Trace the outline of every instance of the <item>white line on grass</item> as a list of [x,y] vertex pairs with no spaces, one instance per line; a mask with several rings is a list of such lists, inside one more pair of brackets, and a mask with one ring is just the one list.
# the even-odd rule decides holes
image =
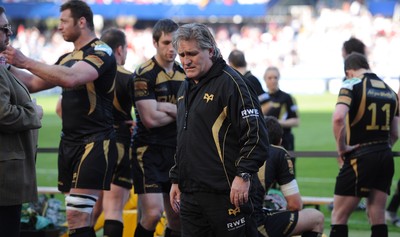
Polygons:
[[331,184],[335,183],[335,178],[322,178],[306,177],[298,177],[295,179],[297,179],[299,183],[327,183]]
[[37,168],[36,171],[37,174],[55,175],[59,174],[58,173],[58,170],[56,169],[51,169]]

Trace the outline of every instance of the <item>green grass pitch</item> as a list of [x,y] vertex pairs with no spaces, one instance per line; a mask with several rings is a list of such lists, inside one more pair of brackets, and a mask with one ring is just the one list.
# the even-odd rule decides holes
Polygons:
[[[336,95],[326,94],[321,95],[294,95],[299,106],[300,126],[294,129],[296,151],[335,151],[335,146],[331,123],[331,116],[335,106],[336,99]],[[333,196],[333,191],[335,179],[338,171],[338,166],[335,158],[315,158],[299,157],[296,162],[297,179],[299,184],[302,195],[311,196]],[[43,125],[39,133],[39,147],[58,147],[61,127],[61,120],[55,113],[55,107],[58,96],[44,96],[37,94],[33,94],[32,97],[36,98],[38,103],[44,107],[44,117],[42,121]],[[57,153],[39,153],[37,159],[37,165],[38,185],[43,186],[57,186]],[[369,236],[369,225],[364,211],[355,211],[349,223],[350,236]],[[400,157],[395,159],[396,163],[396,168],[392,188],[392,192],[394,192],[395,184],[400,177]],[[330,223],[330,212],[324,205],[320,210],[324,212],[325,218],[325,232],[327,235]],[[389,225],[389,236],[400,236],[400,229]],[[394,146],[394,151],[400,151],[400,141]]]

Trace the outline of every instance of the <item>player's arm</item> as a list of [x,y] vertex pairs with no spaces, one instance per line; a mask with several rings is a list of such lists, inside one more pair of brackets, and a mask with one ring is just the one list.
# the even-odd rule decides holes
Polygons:
[[298,107],[293,97],[289,95],[289,96],[286,101],[286,104],[288,113],[288,117],[285,119],[283,119],[279,120],[279,122],[283,128],[299,127],[300,120],[298,116]]
[[287,202],[287,210],[294,211],[298,211],[302,209],[303,208],[303,204],[301,198],[298,185],[296,180],[294,178],[292,181],[286,184],[280,186],[280,188]]
[[71,67],[67,67],[58,65],[48,65],[46,64],[27,57],[18,50],[15,49],[8,45],[6,51],[7,62],[20,68],[26,69],[41,79],[51,84],[60,86],[66,88],[70,88],[85,84],[98,78],[98,71],[92,66],[88,63],[84,61],[80,61],[76,63]]
[[33,74],[26,71],[13,66],[10,67],[10,72],[14,74],[27,88],[31,93],[37,92],[43,90],[51,88],[55,86],[54,84],[47,82],[34,75]]
[[343,154],[347,152],[346,141],[346,130],[345,125],[346,127],[345,117],[349,110],[349,106],[342,104],[337,104],[332,118],[333,122],[333,131],[336,142],[337,149],[338,153],[342,158]]
[[157,110],[163,112],[167,113],[169,115],[174,118],[176,118],[177,110],[177,106],[175,104],[167,102],[157,102]]
[[291,118],[284,120],[279,120],[280,125],[284,128],[288,128],[295,127],[299,126],[299,118],[297,117],[295,118]]
[[175,121],[175,118],[171,116],[167,113],[159,110],[157,109],[158,105],[157,101],[153,99],[144,99],[135,102],[136,107],[139,113],[140,118],[145,127],[149,129],[151,128],[163,126]]

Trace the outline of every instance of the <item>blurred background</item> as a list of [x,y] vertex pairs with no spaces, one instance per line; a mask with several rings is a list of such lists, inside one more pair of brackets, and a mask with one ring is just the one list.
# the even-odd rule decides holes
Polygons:
[[[134,70],[136,66],[154,55],[155,51],[152,42],[151,29],[157,20],[163,18],[170,18],[181,24],[192,22],[201,22],[207,24],[213,31],[225,59],[233,48],[245,51],[249,69],[260,79],[265,88],[262,76],[267,66],[277,66],[281,71],[280,89],[295,94],[319,94],[327,92],[336,94],[344,73],[341,52],[342,43],[353,36],[362,40],[367,45],[369,61],[373,71],[383,78],[397,91],[399,83],[400,69],[398,58],[400,54],[400,2],[396,0],[222,0],[87,0],[95,15],[96,30],[99,36],[102,30],[112,26],[124,29],[129,40],[129,52],[125,67],[130,70]],[[1,5],[5,7],[14,31],[12,45],[20,49],[29,56],[53,65],[62,53],[71,50],[73,44],[65,42],[57,31],[59,8],[63,0],[1,0]]]
[[[124,30],[128,39],[128,56],[125,67],[132,71],[140,64],[154,55],[155,51],[152,42],[152,27],[160,18],[171,18],[179,24],[194,22],[204,23],[211,28],[225,59],[234,48],[245,52],[248,67],[266,89],[263,77],[265,69],[270,66],[276,66],[281,70],[280,89],[295,95],[299,105],[301,124],[294,132],[296,139],[296,151],[334,151],[335,147],[331,126],[331,113],[334,108],[339,87],[344,76],[342,52],[342,43],[353,36],[363,41],[367,47],[367,54],[372,70],[382,78],[397,91],[399,87],[400,67],[400,0],[207,0],[87,0],[95,15],[96,31],[99,37],[101,32],[110,27],[117,27]],[[54,64],[60,55],[73,49],[73,44],[64,41],[57,29],[60,6],[64,0],[0,0],[0,5],[6,8],[6,13],[14,32],[11,42],[13,46],[22,50],[26,55],[49,64]],[[331,197],[338,168],[336,159],[329,157],[320,159],[304,157],[296,163],[297,177],[303,196]],[[44,108],[45,113],[39,139],[39,148],[58,147],[61,121],[55,113],[55,106],[60,92],[59,88],[43,91],[44,96],[33,95]],[[38,156],[37,162],[38,186],[56,187],[57,173],[57,154],[41,152]],[[350,223],[352,237],[369,236],[369,225],[364,212],[355,212]],[[325,216],[325,233],[329,233],[330,217],[330,209],[326,206],[320,206]],[[392,186],[392,194],[400,174],[400,159],[396,159],[396,170]],[[389,225],[390,236],[400,236],[400,228]],[[400,150],[399,141],[394,150]],[[357,235],[355,229],[360,230]]]

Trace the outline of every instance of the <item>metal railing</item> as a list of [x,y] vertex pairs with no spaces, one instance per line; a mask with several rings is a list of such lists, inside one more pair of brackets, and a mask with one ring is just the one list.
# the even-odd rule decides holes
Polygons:
[[[289,152],[292,156],[297,158],[298,157],[317,158],[329,158],[338,157],[338,155],[336,151],[289,151]],[[58,153],[58,148],[38,148],[38,153]],[[395,157],[399,157],[400,155],[400,151],[393,151],[393,156]]]

